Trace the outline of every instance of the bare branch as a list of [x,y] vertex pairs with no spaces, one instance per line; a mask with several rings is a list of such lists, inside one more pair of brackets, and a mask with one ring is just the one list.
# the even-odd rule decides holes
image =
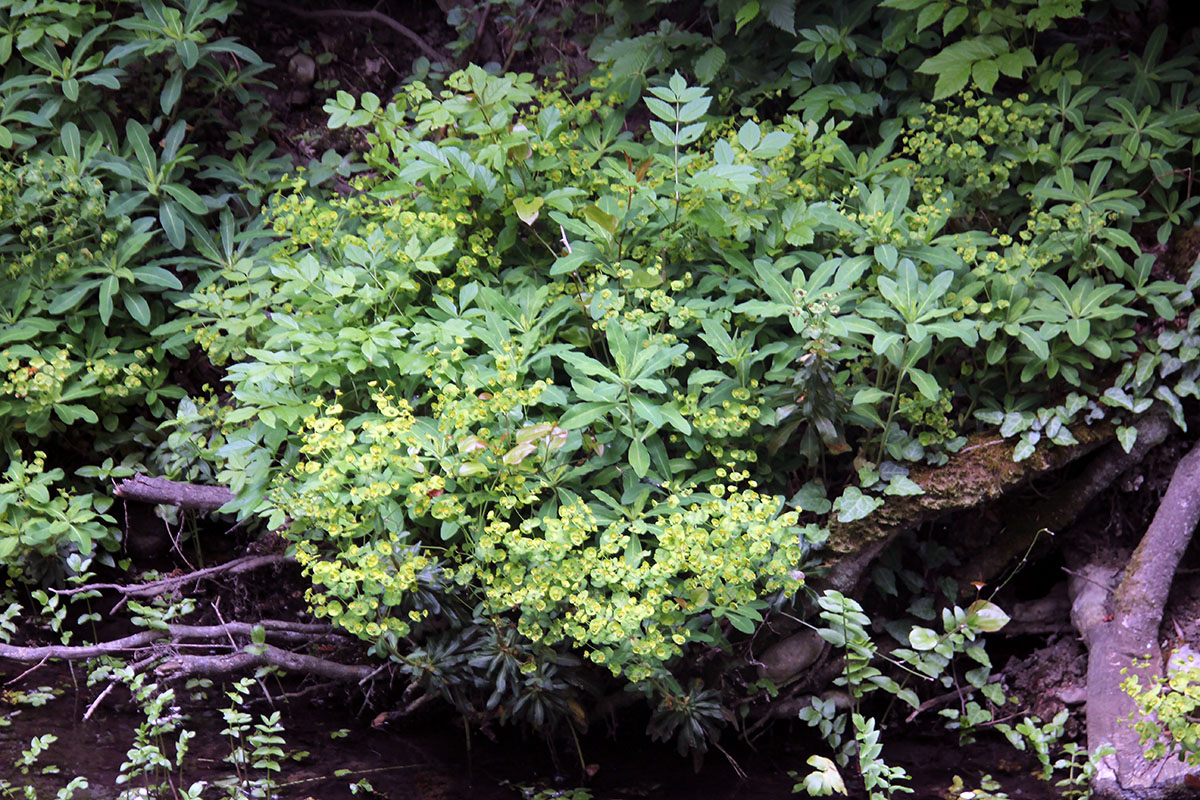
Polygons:
[[281,10],[297,16],[316,19],[336,17],[373,21],[384,25],[408,39],[420,49],[422,53],[432,61],[449,63],[449,59],[432,47],[417,33],[401,23],[377,10],[349,10],[343,9],[307,10],[272,0],[253,0],[256,4]]
[[190,640],[214,641],[232,635],[250,637],[255,627],[262,626],[268,638],[302,644],[311,643],[314,639],[326,636],[345,636],[332,626],[265,620],[256,623],[234,621],[223,625],[196,626],[172,624],[163,629],[147,630],[111,641],[85,645],[16,646],[0,642],[0,658],[26,663],[39,662],[45,659],[82,660],[133,651],[155,645],[177,644]]
[[346,665],[311,656],[280,649],[270,645],[260,645],[250,649],[225,655],[203,656],[175,656],[161,663],[155,670],[158,675],[171,679],[199,676],[214,677],[242,671],[259,666],[276,666],[292,672],[319,676],[338,681],[358,683],[378,671],[374,665]]
[[59,595],[72,595],[82,592],[94,590],[114,591],[126,597],[140,597],[157,595],[191,581],[221,575],[233,575],[268,566],[289,563],[294,563],[294,559],[283,555],[264,555],[260,556],[247,556],[215,566],[202,569],[182,575],[164,578],[142,584],[92,583],[69,589],[51,589]]
[[118,497],[153,504],[171,505],[187,509],[214,511],[234,499],[234,495],[228,488],[219,486],[208,486],[172,481],[167,479],[136,475],[123,481],[115,486],[113,492]]

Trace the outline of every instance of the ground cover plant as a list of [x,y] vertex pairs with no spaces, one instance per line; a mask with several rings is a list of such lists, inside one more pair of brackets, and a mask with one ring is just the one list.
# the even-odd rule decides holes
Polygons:
[[[386,95],[339,91],[325,103],[329,128],[363,144],[334,192],[328,166],[284,164],[258,145],[260,57],[220,32],[236,5],[142,3],[113,10],[79,5],[72,14],[16,4],[5,9],[3,208],[14,210],[0,240],[5,259],[5,514],[0,552],[14,581],[80,584],[70,595],[30,595],[57,624],[121,545],[122,527],[94,482],[141,473],[209,486],[203,503],[177,483],[154,499],[231,514],[281,551],[233,568],[297,561],[310,620],[288,627],[241,624],[237,667],[275,665],[358,682],[384,665],[409,682],[402,707],[442,698],[472,727],[515,723],[567,742],[632,698],[649,706],[648,735],[696,756],[779,715],[802,719],[828,744],[796,786],[819,795],[857,786],[878,797],[904,790],[905,772],[884,762],[880,691],[918,711],[944,684],[974,695],[948,721],[961,730],[989,727],[1006,698],[979,638],[1007,624],[996,594],[1044,528],[1068,528],[1091,498],[1186,422],[1200,372],[1195,260],[1166,257],[1193,219],[1192,173],[1200,128],[1192,35],[1173,38],[1150,10],[1100,2],[975,6],[902,0],[845,4],[705,3],[704,24],[682,25],[678,6],[589,6],[593,71],[582,80],[441,64]],[[1069,497],[989,543],[995,566],[975,576],[956,569],[957,552],[916,527],[921,520],[995,499],[1025,479],[1062,467],[1112,438]],[[1137,616],[1141,640],[1111,639],[1088,618],[1075,620],[1095,657],[1144,655],[1195,519],[1155,519],[1117,592],[1117,613]],[[213,637],[190,604],[133,607],[148,637]],[[353,636],[372,662],[340,663],[280,646],[319,632]],[[1074,748],[1061,765],[1116,792],[1143,777]],[[225,91],[244,122],[233,132],[193,101]],[[1030,719],[1009,738],[1035,743],[1052,779],[1051,736]],[[202,361],[220,381],[172,379],[170,367]],[[127,596],[178,586],[171,579],[104,587]],[[173,659],[177,678],[216,669],[207,661]],[[1103,586],[1117,575],[1084,556],[1088,582]],[[1132,46],[1116,32],[1124,13],[1142,21]],[[1191,484],[1185,458],[1162,508]],[[114,100],[133,75],[140,104]],[[1123,706],[1088,709],[1115,721]],[[819,694],[837,684],[845,706]],[[884,616],[863,604],[882,595]]]

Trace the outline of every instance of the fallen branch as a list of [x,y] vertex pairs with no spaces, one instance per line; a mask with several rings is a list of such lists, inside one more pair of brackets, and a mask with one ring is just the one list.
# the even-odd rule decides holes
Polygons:
[[372,21],[384,25],[408,39],[416,45],[427,58],[434,62],[449,63],[449,59],[431,46],[416,32],[392,18],[376,10],[349,10],[343,9],[307,10],[272,0],[252,0],[256,4],[276,9],[305,18],[317,19],[337,17]]
[[134,651],[157,645],[168,644],[174,645],[193,640],[211,641],[226,638],[231,635],[250,637],[256,627],[262,627],[268,638],[305,644],[322,637],[347,635],[328,625],[310,624],[271,620],[264,620],[256,623],[232,621],[224,625],[203,626],[168,624],[165,628],[145,630],[119,639],[88,645],[64,645],[22,646],[0,643],[0,658],[25,663],[39,662],[47,659],[82,660]]
[[114,487],[113,494],[124,499],[159,505],[171,505],[185,509],[215,511],[234,499],[234,494],[227,488],[219,486],[209,486],[173,481],[167,479],[136,475],[131,478],[125,479]]
[[370,676],[378,669],[372,665],[347,665],[316,657],[285,650],[269,645],[258,645],[241,651],[224,655],[198,656],[177,655],[162,662],[155,669],[156,674],[169,679],[177,679],[189,677],[217,677],[263,666],[273,666],[297,673],[318,676],[342,682],[357,683]]
[[71,595],[92,590],[114,591],[126,597],[137,597],[154,596],[170,590],[182,584],[219,575],[232,575],[274,565],[294,563],[294,559],[281,555],[263,555],[242,557],[219,565],[198,570],[182,575],[164,578],[142,584],[116,584],[112,583],[88,584],[68,589],[50,589],[56,593],[62,595]]

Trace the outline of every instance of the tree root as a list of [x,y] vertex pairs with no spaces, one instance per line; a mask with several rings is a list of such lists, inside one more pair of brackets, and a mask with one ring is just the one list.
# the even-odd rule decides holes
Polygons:
[[[1157,641],[1163,610],[1178,564],[1200,518],[1200,443],[1179,461],[1158,510],[1125,569],[1094,562],[1072,576],[1069,587],[1073,599],[1072,618],[1089,649],[1086,712],[1089,750],[1094,750],[1103,743],[1111,744],[1117,752],[1103,759],[1093,785],[1101,797],[1125,800],[1152,800],[1193,794],[1183,783],[1185,770],[1179,761],[1147,762],[1137,735],[1123,719],[1132,716],[1136,704],[1120,688],[1126,668],[1144,678],[1163,673],[1163,657]],[[1150,666],[1136,670],[1130,667],[1134,659],[1148,659]],[[1120,580],[1109,596],[1109,588],[1120,573]]]

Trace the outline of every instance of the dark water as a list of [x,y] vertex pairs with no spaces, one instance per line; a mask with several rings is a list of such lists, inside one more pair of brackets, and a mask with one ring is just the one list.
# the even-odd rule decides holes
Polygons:
[[[386,798],[390,800],[502,800],[573,798],[569,790],[586,782],[594,800],[653,798],[666,800],[772,800],[794,797],[789,769],[806,771],[805,758],[820,749],[802,723],[781,723],[753,749],[736,740],[724,743],[745,777],[740,776],[721,753],[711,752],[698,773],[669,747],[649,744],[635,723],[622,728],[617,738],[595,731],[580,741],[587,777],[572,747],[553,755],[544,741],[501,729],[501,741],[493,742],[476,732],[469,738],[443,714],[415,723],[371,726],[372,713],[337,697],[310,697],[288,704],[280,702],[287,752],[308,751],[309,756],[286,763],[273,795],[297,799]],[[117,779],[142,716],[124,689],[110,693],[87,721],[82,718],[98,690],[85,688],[78,696],[66,668],[44,668],[0,697],[0,716],[10,722],[0,729],[0,775],[16,787],[34,785],[39,798],[50,798],[76,774],[88,778],[89,788],[74,795],[81,800],[110,800],[139,782],[119,786]],[[1012,798],[1052,798],[1055,792],[1029,776],[1030,764],[996,737],[963,750],[932,722],[924,727],[903,726],[886,733],[885,757],[914,774],[914,798],[944,798],[954,774],[972,783],[983,773],[993,774]],[[211,700],[185,704],[186,727],[196,731],[180,774],[172,774],[171,785],[183,788],[200,779],[211,783],[204,797],[228,797],[217,785],[231,780],[233,768],[223,761],[231,748],[219,709],[229,703],[219,691],[209,690]],[[28,776],[12,766],[33,737],[45,734],[57,736]],[[14,702],[13,689],[55,686],[60,695],[39,707]],[[260,700],[250,710],[256,718],[273,710]],[[373,791],[351,792],[351,784],[366,780]],[[58,774],[38,774],[47,764],[59,767]]]

